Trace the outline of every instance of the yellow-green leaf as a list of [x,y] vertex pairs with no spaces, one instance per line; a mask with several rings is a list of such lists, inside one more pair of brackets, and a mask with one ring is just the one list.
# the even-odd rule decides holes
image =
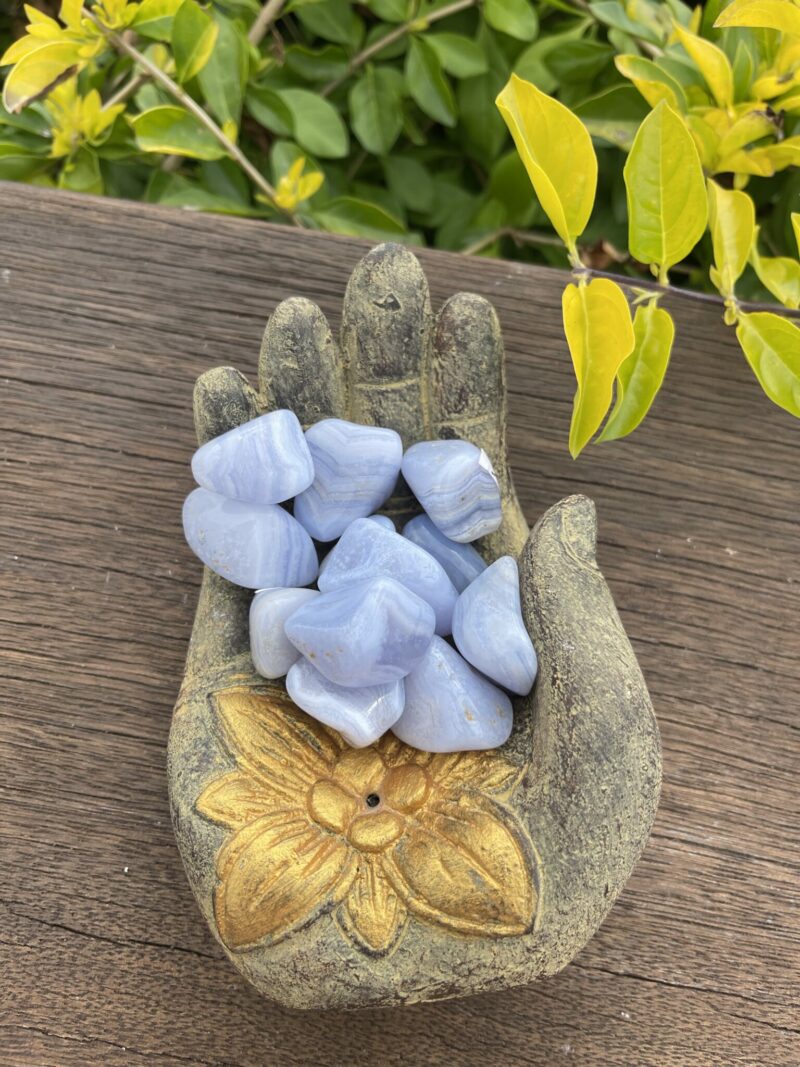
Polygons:
[[731,171],[738,174],[749,174],[764,177],[770,177],[776,173],[791,166],[800,166],[800,135],[794,135],[782,141],[753,148],[739,150],[720,160],[717,167],[718,171]]
[[183,0],[173,19],[171,38],[176,65],[176,75],[179,82],[184,83],[189,81],[201,71],[210,57],[217,39],[218,27],[216,23],[199,5],[195,0]]
[[615,57],[615,64],[618,70],[625,78],[629,79],[651,107],[655,107],[663,98],[676,110],[687,111],[688,105],[682,86],[677,80],[651,60],[639,56],[623,54]]
[[163,41],[169,41],[171,37],[174,17],[184,0],[143,0],[139,5],[133,20],[132,25],[140,35],[153,39]]
[[598,429],[611,403],[613,384],[621,365],[633,350],[635,341],[629,306],[622,289],[609,279],[595,279],[589,283],[569,284],[563,293],[562,302],[563,323],[577,381],[569,439],[570,453],[575,459]]
[[712,281],[722,295],[728,297],[733,295],[735,284],[745,268],[755,235],[755,211],[752,199],[744,191],[724,189],[714,181],[708,180],[708,201],[709,223],[713,246],[714,264],[710,272]]
[[81,65],[79,53],[79,45],[71,41],[50,41],[23,56],[8,74],[3,91],[3,106],[11,113],[17,112],[43,94],[63,77],[72,67]]
[[757,233],[750,254],[750,261],[760,281],[783,305],[794,310],[800,308],[800,262],[790,257],[761,257],[757,250]]
[[732,66],[727,56],[717,45],[687,30],[676,21],[673,28],[680,42],[698,68],[720,107],[725,108],[732,106],[734,95],[734,79]]
[[513,74],[497,98],[496,103],[511,133],[540,203],[562,241],[570,248],[587,225],[594,202],[597,180],[597,161],[589,133],[583,124],[569,109],[528,82]]
[[719,15],[714,25],[718,28],[725,27],[747,27],[771,29],[784,33],[800,36],[800,7],[791,0],[734,0]]
[[794,212],[791,215],[791,220],[796,243],[799,254],[800,252],[800,213]]
[[617,373],[616,394],[616,404],[598,440],[602,442],[619,439],[632,432],[641,422],[649,410],[662,384],[667,368],[674,338],[674,323],[668,312],[658,307],[653,300],[637,308],[633,324],[635,343],[633,352],[624,360]]
[[770,312],[741,314],[737,331],[737,337],[750,366],[768,397],[776,404],[795,416],[800,418],[800,328],[785,318]]
[[82,15],[83,0],[62,0],[60,7],[59,16],[61,22],[71,29],[76,30],[80,29],[80,23]]
[[139,148],[146,152],[173,154],[210,161],[222,158],[226,154],[216,139],[196,118],[179,106],[165,105],[149,109],[130,119]]
[[705,231],[708,209],[704,177],[696,145],[680,116],[663,100],[641,124],[624,168],[629,220],[629,248],[634,257],[644,263],[658,265],[661,274],[687,256]]

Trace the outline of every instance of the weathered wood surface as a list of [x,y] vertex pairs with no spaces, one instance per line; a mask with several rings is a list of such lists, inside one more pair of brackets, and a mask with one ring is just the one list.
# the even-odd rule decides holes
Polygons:
[[283,1012],[258,997],[225,961],[196,910],[170,833],[163,757],[172,704],[180,681],[201,568],[181,542],[180,501],[190,486],[191,390],[195,375],[219,362],[253,371],[264,321],[279,299],[295,292],[310,296],[337,322],[344,282],[365,244],[252,223],[0,185],[1,685],[0,1066],[248,1067],[440,1065],[755,1065],[796,1067],[800,1059],[799,925],[800,559],[798,426],[764,399],[714,310],[675,300],[680,339],[666,386],[645,426],[630,441],[591,450],[576,464],[565,451],[573,381],[559,326],[562,274],[514,265],[421,252],[437,304],[455,288],[475,289],[497,303],[509,353],[510,435],[517,486],[529,519],[567,492],[587,492],[599,503],[600,559],[647,676],[663,734],[665,778],[662,805],[650,846],[619,902],[596,938],[561,975],[532,987],[460,1001],[345,1016]]

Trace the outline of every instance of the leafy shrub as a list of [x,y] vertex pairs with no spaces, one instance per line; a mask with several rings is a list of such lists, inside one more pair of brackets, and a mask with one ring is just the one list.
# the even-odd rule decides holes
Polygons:
[[[800,151],[800,7],[791,0],[737,0],[690,9],[679,0],[548,0],[364,0],[214,0],[208,7],[190,0],[64,0],[57,11],[26,7],[27,21],[12,15],[0,30],[16,38],[2,58],[8,66],[0,122],[0,177],[212,211],[284,220],[326,230],[572,266],[578,281],[565,294],[564,320],[579,383],[571,441],[574,455],[596,433],[616,390],[617,402],[601,440],[629,433],[645,414],[666,371],[674,327],[657,301],[670,270],[695,288],[718,290],[752,367],[771,399],[800,415],[800,357],[797,326],[766,312],[745,313],[741,301],[773,296],[790,308],[800,304],[800,265],[786,253],[793,248]],[[612,279],[588,278],[609,268],[631,277],[637,311],[632,323],[627,301]],[[646,285],[651,264],[658,280]]]

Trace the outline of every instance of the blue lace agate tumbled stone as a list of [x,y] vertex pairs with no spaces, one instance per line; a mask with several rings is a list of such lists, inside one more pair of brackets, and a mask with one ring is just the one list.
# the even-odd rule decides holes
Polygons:
[[314,538],[320,541],[330,541],[338,538],[353,520],[368,516],[388,498],[394,488],[399,474],[403,451],[401,438],[394,430],[362,425],[339,419],[326,419],[309,428],[305,436],[314,464],[315,476],[312,484],[296,497],[293,514]]
[[419,443],[406,450],[401,467],[402,473],[412,491],[436,527],[447,537],[459,543],[471,542],[499,528],[502,521],[501,498],[499,485],[489,458],[483,450],[464,440],[439,440]]
[[443,568],[459,593],[483,571],[487,565],[475,548],[471,545],[458,543],[445,536],[434,524],[427,515],[418,515],[405,524],[402,532],[403,536],[427,552],[437,560]]
[[360,748],[371,744],[384,734],[400,717],[404,704],[404,683],[402,679],[392,683],[361,688],[347,688],[331,682],[306,659],[301,657],[290,669],[286,678],[286,687],[289,695],[295,704],[318,720],[338,731],[352,747]]
[[537,657],[522,617],[517,562],[510,556],[502,556],[492,564],[461,593],[453,615],[453,636],[460,652],[472,665],[502,686],[520,695],[527,694],[532,688],[538,668]]
[[185,537],[191,549],[209,568],[235,584],[253,589],[309,585],[315,580],[318,570],[318,559],[313,543],[305,530],[284,508],[273,504],[258,504],[232,500],[203,488],[192,490],[183,506],[183,522]]
[[489,749],[502,745],[509,737],[513,723],[512,705],[507,695],[471,668],[456,650],[440,638],[434,637],[424,658],[405,680],[405,705],[403,713],[392,729],[399,739],[412,747],[431,752],[448,752]]
[[266,678],[275,679],[284,677],[301,655],[289,641],[285,634],[284,625],[287,619],[303,604],[319,596],[318,590],[303,588],[273,588],[258,591],[251,602],[249,618],[251,657],[257,672]]
[[324,567],[319,576],[319,588],[324,591],[339,589],[354,582],[384,576],[393,578],[428,603],[435,612],[437,634],[444,635],[451,633],[452,613],[458,593],[441,566],[434,558],[399,534],[385,529],[374,521],[366,518],[352,522],[324,561]]
[[200,486],[233,499],[264,504],[274,504],[287,500],[306,489],[314,479],[314,465],[301,425],[293,412],[283,408],[253,419],[203,444],[192,457],[192,474]]
[[[286,622],[285,631],[289,640],[326,678],[340,686],[354,688],[391,683],[406,676],[425,654],[434,632],[435,618],[431,606],[393,578],[379,577],[355,582],[322,594],[311,602],[301,606]],[[362,520],[371,528],[380,529],[373,523]]]
[[367,516],[370,520],[378,524],[384,528],[393,532],[396,532],[396,527],[393,521],[388,516],[380,514],[376,514]]

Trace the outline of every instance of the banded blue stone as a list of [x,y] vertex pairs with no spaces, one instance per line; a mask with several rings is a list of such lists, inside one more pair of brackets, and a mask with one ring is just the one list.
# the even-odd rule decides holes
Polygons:
[[370,745],[383,735],[400,717],[404,704],[404,681],[400,679],[392,683],[356,688],[347,688],[331,682],[306,659],[301,657],[290,669],[286,678],[286,689],[295,704],[319,721],[338,731],[351,746],[358,748]]
[[194,454],[192,461],[192,473],[198,485],[232,499],[263,504],[274,504],[287,500],[306,489],[314,479],[314,467],[308,445],[297,417],[290,410],[280,409],[250,420],[203,444]]
[[319,579],[319,588],[324,591],[339,589],[353,582],[384,576],[393,578],[427,602],[435,612],[437,634],[444,635],[451,633],[452,613],[458,594],[441,565],[429,554],[397,533],[389,531],[366,517],[352,522],[326,558]]
[[449,752],[490,749],[503,745],[510,735],[513,723],[512,703],[505,693],[479,674],[443,639],[434,637],[422,661],[405,679],[405,705],[403,713],[392,729],[399,739],[412,747],[431,752]]
[[353,520],[368,516],[388,498],[394,488],[399,474],[403,451],[401,438],[394,430],[357,424],[339,419],[326,419],[309,428],[306,433],[306,440],[314,463],[315,475],[313,483],[296,497],[293,514],[314,538],[320,541],[330,541],[338,538]]
[[445,536],[435,525],[427,515],[423,514],[412,518],[403,528],[403,536],[433,556],[443,568],[459,593],[483,571],[487,565],[475,548],[471,545],[458,543]]
[[471,542],[499,528],[502,521],[501,498],[499,485],[490,461],[485,452],[469,442],[454,439],[421,442],[408,449],[403,459],[401,470],[410,488],[436,527],[447,537],[459,543]]
[[299,652],[289,641],[285,634],[284,626],[287,619],[303,604],[319,596],[318,590],[303,588],[273,588],[258,591],[251,602],[249,620],[251,657],[257,672],[266,678],[275,679],[284,677],[300,656]]
[[532,688],[538,669],[537,656],[522,618],[518,568],[512,556],[503,556],[496,560],[461,593],[453,615],[453,635],[459,651],[472,665],[500,685],[520,695],[526,695]]
[[434,632],[435,618],[433,609],[424,600],[392,578],[378,577],[360,581],[326,592],[296,610],[285,623],[285,631],[290,642],[327,678],[338,685],[351,688],[392,683],[408,674],[424,656]]
[[209,568],[235,584],[253,589],[310,585],[316,578],[318,571],[318,559],[313,543],[305,529],[280,505],[248,503],[230,499],[203,488],[196,488],[186,498],[183,509],[183,522],[185,537],[191,549]]

